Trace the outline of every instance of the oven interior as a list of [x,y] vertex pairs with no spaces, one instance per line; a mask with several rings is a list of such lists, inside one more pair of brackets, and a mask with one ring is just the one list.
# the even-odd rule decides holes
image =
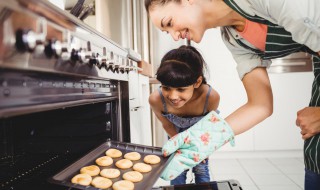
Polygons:
[[[1,124],[0,131],[1,147],[0,151],[1,155],[0,160],[0,179],[1,189],[25,189],[25,187],[36,189],[50,189],[50,185],[45,180],[53,175],[78,159],[86,153],[99,145],[109,139],[114,139],[113,134],[117,133],[115,128],[117,120],[116,116],[117,110],[117,101],[109,101],[100,103],[92,104],[30,114],[0,120]],[[58,187],[51,187],[56,189]]]

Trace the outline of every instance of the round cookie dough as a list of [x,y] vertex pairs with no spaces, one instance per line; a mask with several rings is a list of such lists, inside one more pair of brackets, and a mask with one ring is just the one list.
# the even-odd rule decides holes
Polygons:
[[85,186],[91,185],[90,184],[92,180],[92,177],[88,174],[78,174],[72,178],[71,181],[71,182],[75,184],[79,184]]
[[123,179],[133,182],[138,182],[142,180],[143,178],[143,176],[140,172],[136,171],[130,171],[123,174]]
[[97,165],[102,166],[108,166],[112,164],[113,163],[113,159],[111,157],[107,156],[104,156],[97,158],[96,161],[95,161]]
[[124,158],[134,161],[139,160],[141,157],[140,153],[136,152],[128,152],[130,153],[126,153],[124,156]]
[[122,156],[122,152],[120,150],[111,148],[106,151],[106,155],[111,157],[112,158],[117,158]]
[[114,164],[119,168],[122,169],[126,169],[131,168],[133,164],[131,160],[126,159],[122,159],[118,161]]
[[159,156],[155,155],[148,155],[144,157],[144,162],[150,164],[157,164],[161,161]]
[[112,179],[112,178],[116,178],[120,176],[120,171],[118,169],[112,168],[108,168],[106,169],[102,169],[102,171],[100,173],[101,176]]
[[144,173],[150,172],[152,170],[152,166],[148,164],[142,163],[137,163],[133,165],[133,170]]
[[126,180],[122,180],[115,182],[112,187],[113,189],[114,190],[133,190],[134,188],[134,183],[130,181]]
[[109,179],[103,177],[97,176],[99,177],[96,177],[92,180],[91,185],[97,188],[104,189],[111,187],[112,183],[113,182]]
[[89,165],[91,166],[86,166],[81,168],[80,171],[80,173],[85,174],[89,174],[91,176],[95,176],[99,174],[100,172],[100,168],[98,166],[94,165]]

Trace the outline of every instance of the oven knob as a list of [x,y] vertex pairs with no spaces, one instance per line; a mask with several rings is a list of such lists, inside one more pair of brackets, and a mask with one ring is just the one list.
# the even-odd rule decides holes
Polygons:
[[29,30],[18,29],[16,32],[16,41],[15,45],[18,50],[22,52],[26,52],[27,51],[31,52],[35,49],[36,45],[36,39],[37,41],[36,35],[33,31]]
[[70,60],[71,56],[71,52],[69,52],[68,44],[66,43],[65,43],[61,45],[61,56],[60,56],[63,61],[67,61]]
[[61,42],[57,40],[49,40],[45,46],[44,52],[47,57],[50,58],[53,56],[58,57],[61,55],[62,51],[62,49]]
[[107,65],[107,52],[105,47],[103,47],[103,51],[102,56],[99,56],[98,58],[100,65],[100,67],[98,68],[102,69],[100,68],[105,67],[106,69]]
[[114,55],[112,51],[111,51],[107,54],[106,69],[108,71],[110,70],[114,72],[114,67],[115,69],[114,64]]
[[130,69],[130,60],[128,59],[126,59],[126,63],[125,70],[126,73],[129,73]]
[[89,64],[91,65],[95,65],[99,66],[99,59],[98,61],[99,54],[94,55],[96,54],[94,53],[92,53],[91,57],[90,55]]
[[120,64],[119,69],[121,73],[124,73],[125,72],[126,64],[126,60],[124,58],[120,58],[119,62]]
[[81,48],[77,51],[76,50],[77,56],[77,60],[81,62],[82,63],[87,63],[89,61],[86,56],[86,50]]
[[71,51],[71,53],[70,60],[74,62],[76,62],[80,60],[78,53],[79,55],[79,51],[78,51],[73,48]]
[[121,57],[117,55],[115,56],[114,67],[114,72],[115,72],[119,73],[120,67]]

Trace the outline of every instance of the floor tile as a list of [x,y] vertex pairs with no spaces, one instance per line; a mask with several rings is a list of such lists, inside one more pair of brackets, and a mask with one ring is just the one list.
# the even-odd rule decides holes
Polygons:
[[245,170],[250,174],[282,174],[281,171],[272,165],[270,164],[262,164],[260,165],[254,165],[244,166]]
[[277,165],[305,165],[300,161],[302,160],[298,160],[301,158],[268,158],[268,159],[272,164]]
[[240,164],[232,164],[234,165],[222,164],[217,163],[213,165],[209,165],[210,171],[211,173],[222,174],[245,174],[246,172]]
[[241,185],[242,189],[245,190],[259,190],[256,186],[248,185]]
[[292,181],[300,187],[303,188],[304,186],[304,174],[290,174],[288,175],[287,175]]
[[237,180],[240,184],[241,185],[248,185],[252,186],[255,185],[251,178],[247,175],[237,174],[215,174],[211,176],[211,179],[215,181],[225,180],[229,180],[232,179]]
[[263,158],[251,158],[253,159],[247,158],[242,158],[237,160],[239,161],[241,165],[246,166],[250,166],[265,165],[271,165],[271,164],[267,159]]
[[257,186],[266,186],[275,185],[273,186],[282,185],[296,185],[293,181],[286,176],[277,174],[253,174],[255,175],[250,175],[250,176],[254,182]]
[[286,185],[282,186],[279,185],[275,186],[259,186],[259,190],[301,190],[303,189],[297,186],[291,185]]
[[277,165],[276,167],[280,170],[285,174],[304,174],[304,166],[299,164],[300,165]]

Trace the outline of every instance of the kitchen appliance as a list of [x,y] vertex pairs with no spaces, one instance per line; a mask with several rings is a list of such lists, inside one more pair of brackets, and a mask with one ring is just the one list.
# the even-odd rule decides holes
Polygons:
[[76,163],[98,147],[107,142],[130,143],[129,84],[129,74],[138,73],[137,62],[139,57],[85,24],[80,20],[69,13],[58,8],[46,0],[12,0],[10,1],[0,1],[0,121],[0,189],[43,189],[48,190],[71,189],[78,188],[58,185],[49,180],[68,167]]
[[0,2],[0,121],[0,189],[66,189],[65,187],[52,184],[46,180],[62,169],[76,161],[88,152],[110,139],[115,141],[130,142],[130,130],[128,82],[130,73],[137,72],[137,59],[124,48],[88,26],[68,12],[62,10],[44,0],[14,0]]

